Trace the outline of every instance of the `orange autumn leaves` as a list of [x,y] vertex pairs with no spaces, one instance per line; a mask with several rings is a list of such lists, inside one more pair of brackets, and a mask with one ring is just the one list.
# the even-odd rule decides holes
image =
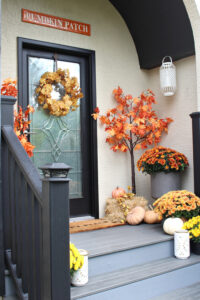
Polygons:
[[124,95],[122,89],[119,87],[113,90],[114,99],[117,101],[117,106],[107,111],[105,115],[100,115],[99,107],[98,109],[97,107],[92,115],[95,120],[99,118],[101,124],[105,125],[105,130],[108,135],[106,139],[106,142],[111,145],[111,148],[114,152],[119,151],[125,152],[129,150],[130,152],[137,149],[144,149],[151,145],[159,143],[163,132],[168,132],[168,126],[173,120],[169,118],[159,119],[156,113],[152,108],[152,104],[156,104],[155,97],[152,91],[149,89],[146,93],[142,93],[140,96],[135,98],[131,95]]
[[[21,107],[19,107],[18,113],[16,110],[14,113],[14,130],[19,140],[27,153],[29,157],[33,156],[33,150],[35,147],[28,140],[27,134],[30,122],[29,119],[29,114],[34,112],[34,109],[30,106],[29,105],[24,113]],[[8,78],[3,81],[1,89],[1,95],[6,96],[8,96],[17,97],[18,91],[16,86],[17,82],[16,80],[9,78]]]
[[31,157],[33,156],[33,150],[35,147],[28,141],[28,137],[27,135],[29,126],[31,122],[30,120],[29,122],[29,114],[34,112],[34,111],[33,107],[29,106],[27,106],[27,108],[23,113],[22,107],[19,107],[18,111],[19,112],[15,111],[14,116],[14,130],[19,140],[30,158]]
[[8,96],[16,97],[18,92],[16,86],[16,80],[9,78],[8,78],[4,80],[1,88],[1,95]]

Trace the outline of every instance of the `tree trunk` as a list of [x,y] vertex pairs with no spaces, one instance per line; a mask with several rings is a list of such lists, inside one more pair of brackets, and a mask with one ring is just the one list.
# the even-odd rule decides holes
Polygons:
[[135,170],[134,155],[134,150],[133,147],[130,151],[131,161],[131,169],[132,185],[132,191],[135,195],[136,194],[136,190],[135,179]]

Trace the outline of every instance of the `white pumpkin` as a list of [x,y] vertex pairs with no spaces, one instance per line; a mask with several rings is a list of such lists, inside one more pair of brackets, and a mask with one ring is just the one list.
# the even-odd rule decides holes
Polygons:
[[164,232],[170,235],[174,235],[175,231],[182,229],[184,223],[183,223],[182,219],[178,218],[176,218],[170,217],[172,218],[168,218],[164,221],[163,228]]

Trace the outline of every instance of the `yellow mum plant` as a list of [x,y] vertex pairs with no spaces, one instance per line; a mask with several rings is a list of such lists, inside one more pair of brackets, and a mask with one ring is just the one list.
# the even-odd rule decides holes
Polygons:
[[200,243],[200,216],[195,216],[197,217],[194,217],[190,219],[186,222],[184,223],[183,228],[184,229],[188,230],[190,235],[191,240],[195,242],[196,243]]
[[169,217],[179,217],[179,218],[183,217],[187,219],[189,219],[200,214],[200,198],[198,197],[193,193],[186,190],[180,190],[176,191],[171,191],[165,194],[154,202],[153,204],[154,208],[154,211],[158,213],[161,219]]
[[76,248],[74,244],[70,243],[70,274],[73,275],[73,273],[79,269],[81,269],[84,263],[84,257],[81,255],[80,254],[77,248]]

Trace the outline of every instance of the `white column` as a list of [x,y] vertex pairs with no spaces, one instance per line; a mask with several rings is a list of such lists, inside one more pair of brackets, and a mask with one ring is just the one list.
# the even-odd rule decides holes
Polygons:
[[196,68],[197,88],[197,111],[200,111],[200,46],[199,48],[200,42],[200,4],[199,0],[193,0],[187,1],[189,0],[183,0],[190,20],[193,32],[195,46],[196,60]]

